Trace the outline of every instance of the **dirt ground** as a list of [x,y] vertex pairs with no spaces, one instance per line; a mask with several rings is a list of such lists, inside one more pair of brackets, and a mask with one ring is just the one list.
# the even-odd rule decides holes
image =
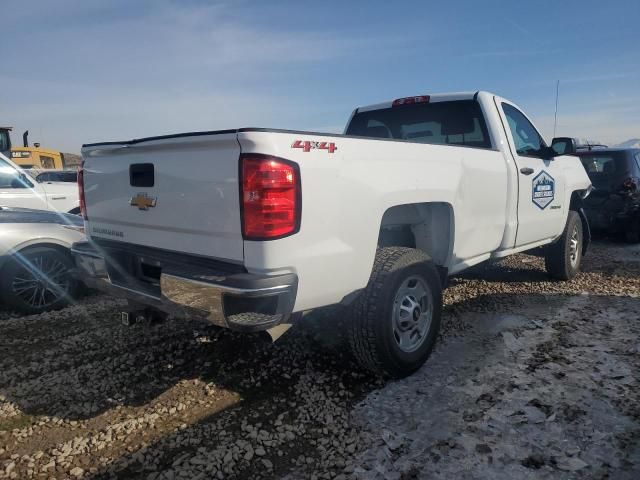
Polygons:
[[584,260],[584,272],[570,283],[549,281],[538,257],[519,255],[453,278],[447,292],[441,339],[433,355],[419,373],[400,381],[382,381],[359,372],[339,332],[345,315],[338,309],[311,314],[273,345],[263,335],[237,335],[200,322],[172,320],[156,325],[122,326],[117,320],[119,302],[102,296],[91,296],[64,310],[26,318],[0,311],[0,478],[138,478],[143,479],[274,478],[401,479],[424,478],[640,478],[640,247],[598,241]]

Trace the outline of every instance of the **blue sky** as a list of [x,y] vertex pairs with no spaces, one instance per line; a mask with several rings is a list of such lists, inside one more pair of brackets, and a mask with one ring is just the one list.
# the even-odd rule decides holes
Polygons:
[[415,94],[485,89],[511,99],[524,108],[547,138],[552,137],[556,79],[561,81],[558,134],[616,143],[640,135],[640,0],[578,1],[389,1],[349,2],[263,1],[61,0],[53,1],[3,0],[0,85],[0,124],[14,125],[13,144],[20,144],[22,130],[29,128],[32,140],[67,152],[78,152],[82,143],[187,131],[253,126],[340,131],[354,106]]

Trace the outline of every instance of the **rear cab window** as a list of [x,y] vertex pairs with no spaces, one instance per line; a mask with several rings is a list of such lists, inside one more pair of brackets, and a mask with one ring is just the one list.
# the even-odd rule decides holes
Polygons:
[[359,112],[354,115],[346,130],[346,135],[374,138],[403,140],[418,143],[462,146],[491,149],[492,147],[485,120],[480,107],[476,101],[469,100],[450,101],[404,105],[382,109]]

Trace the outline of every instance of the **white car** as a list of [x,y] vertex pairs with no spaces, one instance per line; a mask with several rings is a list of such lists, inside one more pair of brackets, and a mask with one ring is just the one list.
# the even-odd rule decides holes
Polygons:
[[75,276],[75,267],[70,251],[71,244],[85,239],[82,221],[79,216],[54,212],[0,207],[0,302],[6,307],[24,313],[37,313],[62,307],[72,300],[78,290],[79,284]]
[[0,153],[0,206],[46,210],[76,214],[80,212],[78,189],[76,184],[65,182],[56,182],[40,183],[27,172],[15,164],[5,156]]
[[196,312],[225,327],[241,330],[281,330],[301,313],[333,304],[343,304],[351,310],[350,337],[355,356],[367,369],[396,376],[408,375],[423,364],[437,339],[445,278],[481,262],[540,247],[545,248],[547,269],[552,278],[571,279],[578,271],[590,237],[582,202],[592,184],[575,153],[575,142],[568,138],[554,139],[550,148],[518,106],[487,91],[407,97],[355,109],[343,135],[251,128],[172,135],[127,141],[92,144],[83,146],[84,169],[78,175],[89,243],[72,247],[78,263],[99,288],[128,298],[133,303],[170,311]]

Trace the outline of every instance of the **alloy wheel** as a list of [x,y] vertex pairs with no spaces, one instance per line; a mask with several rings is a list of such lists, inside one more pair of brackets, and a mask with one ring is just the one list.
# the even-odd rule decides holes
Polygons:
[[424,279],[415,275],[404,280],[395,294],[392,315],[392,322],[393,336],[397,345],[403,352],[410,353],[419,349],[426,339],[433,317],[433,296]]
[[69,291],[71,279],[68,267],[61,261],[53,256],[41,254],[22,258],[22,267],[14,277],[11,285],[14,295],[18,297],[26,304],[34,308],[45,308],[54,304]]

